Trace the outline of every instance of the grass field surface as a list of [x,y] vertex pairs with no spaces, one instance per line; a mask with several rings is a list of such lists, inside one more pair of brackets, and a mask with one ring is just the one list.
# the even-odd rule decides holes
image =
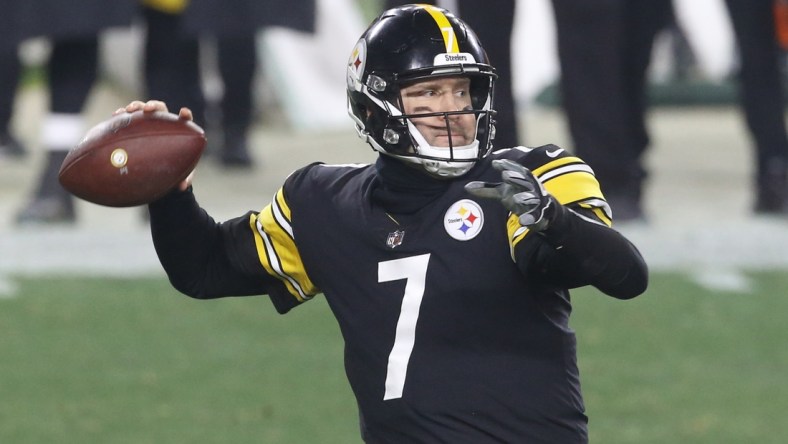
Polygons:
[[[276,314],[267,298],[257,297],[198,302],[177,294],[164,279],[14,278],[15,296],[0,300],[0,443],[349,443],[360,442],[355,403],[342,370],[342,344],[339,329],[321,297],[285,316]],[[680,274],[655,273],[648,293],[634,301],[618,302],[592,290],[574,291],[573,325],[579,335],[579,357],[592,443],[779,443],[788,433],[784,416],[787,408],[788,330],[782,321],[788,311],[788,273],[764,272],[748,275],[756,285],[748,293],[708,291]]]

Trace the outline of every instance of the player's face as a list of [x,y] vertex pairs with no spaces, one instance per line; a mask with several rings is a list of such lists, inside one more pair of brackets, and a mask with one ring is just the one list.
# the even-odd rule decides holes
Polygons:
[[[417,114],[468,110],[472,108],[470,93],[470,80],[465,77],[446,77],[417,82],[405,87],[401,91],[402,100],[405,114]],[[413,123],[424,137],[429,144],[436,147],[449,147],[451,142],[451,146],[461,146],[470,144],[475,138],[476,125],[474,113],[467,114],[441,115],[412,119]]]

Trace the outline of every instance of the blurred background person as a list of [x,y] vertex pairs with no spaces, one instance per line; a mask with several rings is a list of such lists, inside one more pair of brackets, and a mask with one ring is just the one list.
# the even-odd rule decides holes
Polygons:
[[754,210],[756,214],[788,214],[788,184],[785,179],[788,168],[788,137],[786,133],[784,75],[781,62],[784,51],[778,43],[775,12],[781,7],[788,8],[788,0],[725,0],[738,46],[739,62],[738,84],[742,109],[748,129],[754,145]]
[[[252,167],[255,163],[248,148],[248,136],[254,113],[254,83],[259,61],[256,42],[259,31],[267,26],[281,26],[305,32],[314,32],[316,16],[315,0],[290,0],[285,7],[272,0],[143,0],[147,31],[145,50],[145,82],[149,97],[192,108],[196,122],[214,134],[220,142],[211,144],[210,154],[217,154],[221,164],[228,167]],[[200,45],[215,43],[216,63],[222,86],[222,93],[218,105],[207,101],[201,76],[201,56],[207,53]]]
[[7,156],[18,157],[23,156],[26,152],[22,144],[14,137],[11,125],[15,99],[19,81],[20,68],[21,64],[18,57],[16,45],[0,44],[0,156]]
[[188,0],[142,0],[142,13],[146,30],[143,54],[143,65],[144,85],[147,97],[165,100],[194,110],[194,122],[205,128],[205,100],[200,81],[199,46],[199,35],[187,35],[182,28],[182,15],[188,6]]
[[451,11],[464,20],[472,27],[481,41],[486,43],[485,48],[491,63],[499,76],[495,86],[494,107],[497,111],[496,120],[496,133],[493,142],[495,147],[512,147],[522,145],[518,123],[519,114],[513,90],[513,78],[511,58],[511,43],[514,24],[516,0],[496,0],[492,3],[475,0],[433,0],[421,2],[397,0],[385,0],[384,5],[386,9],[411,3],[425,3],[434,4]]
[[592,165],[607,200],[615,210],[615,217],[617,222],[643,219],[642,192],[647,173],[643,164],[643,155],[650,142],[646,125],[646,77],[655,36],[673,23],[672,0],[553,0],[560,70],[560,87],[563,108],[576,154]]
[[51,52],[46,68],[46,75],[49,87],[49,112],[40,124],[40,140],[46,156],[35,189],[25,205],[19,212],[16,219],[19,224],[72,222],[76,219],[73,196],[61,187],[58,180],[59,169],[68,152],[84,135],[87,128],[81,112],[96,79],[98,48],[97,36],[92,36],[59,38],[53,41]]
[[12,156],[17,157],[24,154],[25,150],[21,143],[14,137],[11,125],[16,94],[19,82],[20,69],[21,65],[18,56],[18,45],[22,38],[23,32],[15,23],[18,7],[15,2],[5,2],[9,5],[4,5],[4,13],[0,15],[0,156]]
[[0,30],[0,39],[8,38],[17,44],[28,38],[47,37],[52,43],[51,52],[45,69],[49,90],[49,111],[40,124],[40,142],[46,154],[35,189],[25,205],[15,217],[18,224],[72,222],[75,218],[73,197],[61,187],[58,181],[59,168],[68,152],[84,135],[87,128],[82,115],[82,109],[97,78],[98,56],[98,34],[109,27],[129,25],[137,7],[136,0],[115,0],[110,8],[104,0],[77,0],[66,2],[55,0],[32,0],[28,2],[6,2],[3,13],[10,22],[10,28]]
[[[555,12],[559,60],[561,69],[560,85],[563,105],[575,151],[593,166],[607,198],[616,210],[616,221],[644,220],[642,198],[647,176],[643,156],[649,145],[649,137],[645,118],[648,105],[648,72],[654,40],[661,31],[668,31],[679,34],[671,0],[608,0],[596,2],[577,0],[552,0]],[[784,76],[782,62],[784,54],[778,42],[775,12],[780,5],[786,8],[787,0],[725,0],[738,48],[738,73],[735,83],[739,91],[741,108],[753,143],[753,209],[756,214],[785,215],[788,211],[788,138],[786,134]]]

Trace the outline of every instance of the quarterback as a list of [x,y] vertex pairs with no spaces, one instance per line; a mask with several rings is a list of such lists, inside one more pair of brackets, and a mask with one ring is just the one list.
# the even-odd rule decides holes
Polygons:
[[[352,51],[347,66],[348,111],[360,136],[380,155],[373,165],[328,165],[316,162],[291,173],[264,209],[222,222],[214,221],[198,204],[188,179],[150,207],[152,237],[158,256],[175,289],[197,299],[266,294],[282,314],[319,295],[326,298],[344,337],[346,374],[358,404],[362,440],[371,443],[587,443],[587,423],[580,386],[574,333],[569,327],[571,289],[589,285],[616,299],[629,299],[646,291],[648,270],[638,250],[612,227],[613,216],[590,166],[560,147],[494,147],[495,115],[492,100],[496,74],[474,32],[450,11],[427,5],[409,5],[385,11],[369,26]],[[165,110],[165,103],[135,101],[117,112]],[[180,116],[188,120],[192,112],[182,107]]]

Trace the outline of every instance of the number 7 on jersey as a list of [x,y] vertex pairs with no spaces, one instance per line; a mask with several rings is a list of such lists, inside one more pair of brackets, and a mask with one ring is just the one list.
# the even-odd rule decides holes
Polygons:
[[415,341],[415,332],[421,304],[424,295],[427,270],[430,254],[420,255],[382,262],[378,263],[378,283],[406,279],[405,289],[400,311],[400,315],[397,323],[394,344],[389,356],[385,386],[384,400],[401,398],[404,386],[408,364]]

